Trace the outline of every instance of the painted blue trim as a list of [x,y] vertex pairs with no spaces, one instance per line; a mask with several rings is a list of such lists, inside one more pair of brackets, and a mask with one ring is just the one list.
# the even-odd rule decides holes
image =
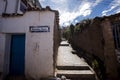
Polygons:
[[10,64],[10,74],[13,75],[24,75],[25,60],[25,35],[12,35],[11,48]]

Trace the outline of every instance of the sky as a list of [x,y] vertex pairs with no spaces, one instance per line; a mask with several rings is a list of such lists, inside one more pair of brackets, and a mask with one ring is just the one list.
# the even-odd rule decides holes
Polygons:
[[51,9],[58,10],[59,12],[60,23],[58,23],[62,26],[67,26],[71,24],[71,23],[74,24],[78,23],[79,22],[84,19],[91,19],[97,17],[108,16],[112,14],[115,14],[120,12],[120,0],[39,0],[43,8],[47,7],[45,6],[50,6]]

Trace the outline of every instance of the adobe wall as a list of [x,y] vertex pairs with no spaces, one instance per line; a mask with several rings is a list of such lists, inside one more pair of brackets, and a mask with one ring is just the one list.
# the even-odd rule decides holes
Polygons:
[[91,25],[87,27],[84,28],[86,29],[84,29],[78,34],[77,35],[75,34],[73,38],[73,43],[78,47],[82,49],[91,54],[95,54],[95,55],[100,57],[101,60],[104,60],[104,56],[103,51],[104,49],[103,48],[104,44],[103,39],[101,27],[99,24],[100,24],[100,21],[96,19],[94,19]]
[[103,36],[105,42],[104,43],[104,55],[105,61],[104,59],[105,64],[107,77],[111,80],[115,80],[119,78],[118,77],[117,67],[118,69],[117,64],[117,57],[115,51],[114,39],[113,36],[111,24],[109,19],[106,18],[102,21],[101,26],[102,24]]
[[112,28],[112,23],[117,22],[119,22],[119,15],[113,15],[109,17],[99,18],[97,18],[93,19],[92,23],[88,26],[87,26],[78,33],[80,34],[74,34],[72,41],[73,45],[83,50],[87,53],[91,55],[91,56],[94,55],[100,59],[100,60],[104,62],[103,66],[105,66],[106,70],[106,75],[110,80],[114,80],[118,79],[118,73],[117,71],[118,67],[117,63],[117,59],[115,51],[115,47],[113,35]]

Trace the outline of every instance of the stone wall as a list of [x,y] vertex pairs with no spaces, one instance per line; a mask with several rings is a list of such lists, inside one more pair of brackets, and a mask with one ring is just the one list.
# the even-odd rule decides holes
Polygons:
[[[55,70],[56,66],[57,55],[58,49],[60,42],[61,37],[60,39],[60,33],[59,20],[59,13],[58,12],[54,13],[57,15],[55,15],[54,28],[54,49],[53,47],[54,51],[53,49],[54,53],[53,55],[54,65],[54,70]],[[55,71],[54,71],[54,72],[55,72]]]
[[104,48],[104,53],[105,61],[104,59],[106,70],[106,74],[109,76],[107,77],[113,80],[117,79],[117,74],[118,76],[117,71],[117,58],[115,52],[114,38],[113,37],[112,29],[109,19],[105,18],[102,22],[102,26],[104,41],[105,41]]
[[99,24],[100,24],[100,21],[98,19],[94,19],[92,22],[92,24],[87,27],[78,34],[76,36],[76,34],[72,37],[75,37],[73,39],[73,43],[75,46],[80,48],[86,51],[87,52],[92,53],[90,54],[94,54],[100,57],[101,60],[104,60],[103,49],[103,44],[104,46],[103,42],[104,44],[103,39],[101,27]]
[[73,38],[72,39],[72,46],[73,44],[75,48],[76,47],[86,52],[87,53],[89,53],[89,55],[93,56],[93,55],[98,57],[100,60],[104,62],[103,66],[105,66],[106,72],[106,77],[111,80],[117,80],[118,76],[117,68],[118,69],[116,54],[115,52],[114,37],[113,39],[112,24],[110,24],[116,21],[118,22],[120,18],[119,19],[120,15],[120,14],[115,14],[117,15],[107,16],[109,17],[97,18],[96,16],[96,18],[92,20],[91,24],[88,26],[87,26],[77,34],[74,34]]

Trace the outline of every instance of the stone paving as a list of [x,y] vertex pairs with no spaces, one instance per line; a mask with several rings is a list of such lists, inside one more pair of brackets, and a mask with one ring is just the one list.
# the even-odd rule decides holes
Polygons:
[[72,48],[70,44],[66,41],[62,41],[61,44],[61,45],[58,50],[57,62],[56,75],[57,77],[66,76],[68,78],[75,78],[71,80],[89,80],[87,79],[91,80],[95,80],[95,76],[94,72],[90,67],[85,61],[84,59],[79,57],[75,54],[73,53],[75,52]]
[[[60,46],[58,50],[58,54],[57,63],[58,66],[63,66],[61,65],[66,66],[70,66],[68,65],[73,66],[88,66],[88,65],[83,58],[78,57],[77,55],[72,53],[73,52],[75,51],[71,48],[70,44],[69,46]],[[65,41],[60,43],[63,45],[64,44],[68,44],[67,41]]]

